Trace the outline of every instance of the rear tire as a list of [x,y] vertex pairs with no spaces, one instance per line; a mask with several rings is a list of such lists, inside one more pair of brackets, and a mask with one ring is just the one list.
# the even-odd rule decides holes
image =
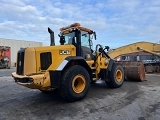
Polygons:
[[111,71],[109,74],[109,81],[106,81],[106,84],[111,88],[116,88],[121,87],[124,81],[124,71],[123,67],[119,64],[118,63],[114,63]]
[[76,65],[72,66],[66,70],[64,72],[62,77],[62,81],[61,85],[60,94],[62,97],[64,99],[69,102],[72,102],[83,99],[87,94],[89,89],[90,83],[90,77],[87,70],[83,67],[79,65]]

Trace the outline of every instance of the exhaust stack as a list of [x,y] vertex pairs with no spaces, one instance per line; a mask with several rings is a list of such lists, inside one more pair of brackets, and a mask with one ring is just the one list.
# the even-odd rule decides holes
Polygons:
[[54,33],[48,26],[48,31],[50,34],[50,42],[51,40],[50,45],[51,46],[55,46],[55,42]]

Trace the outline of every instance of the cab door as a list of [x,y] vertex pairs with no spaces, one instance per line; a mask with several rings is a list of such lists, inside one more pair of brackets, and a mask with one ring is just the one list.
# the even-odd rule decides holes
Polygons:
[[81,32],[81,54],[83,58],[84,56],[84,59],[88,60],[92,60],[93,59],[92,50],[92,46],[90,38],[90,34],[86,32],[82,31]]

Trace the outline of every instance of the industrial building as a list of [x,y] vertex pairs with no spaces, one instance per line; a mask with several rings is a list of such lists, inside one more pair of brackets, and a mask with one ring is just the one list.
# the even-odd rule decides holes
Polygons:
[[21,49],[21,48],[32,47],[42,46],[42,42],[28,41],[20,40],[8,39],[0,38],[0,46],[9,47],[10,47],[10,53],[11,51],[10,55],[10,59],[11,67],[14,66],[15,66],[16,61],[17,57],[16,59],[17,53],[17,51]]
[[[149,60],[147,61],[152,60],[160,60],[160,58],[157,56],[149,53],[143,52],[137,52],[135,53],[125,54],[118,57],[116,58],[123,61],[127,60],[125,61],[144,61]],[[154,52],[160,54],[160,51],[156,51],[158,52]]]

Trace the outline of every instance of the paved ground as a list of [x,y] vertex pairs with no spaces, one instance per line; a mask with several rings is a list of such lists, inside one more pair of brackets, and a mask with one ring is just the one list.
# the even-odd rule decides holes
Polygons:
[[0,69],[0,77],[7,76],[11,76],[11,73],[17,70],[15,69],[17,68],[13,67],[9,69]]
[[114,120],[160,120],[160,75],[147,75],[147,81],[141,82],[137,82],[125,81],[122,87],[117,89],[110,89],[106,86],[104,82],[99,81],[98,83],[92,84],[89,93],[86,98],[80,101],[72,103],[66,103],[60,98],[56,92],[52,94],[44,94],[37,90],[32,90],[21,86],[16,84],[10,76],[4,77],[0,77],[0,120],[40,120],[38,119],[55,120],[63,119],[66,120],[107,120],[105,119]]

